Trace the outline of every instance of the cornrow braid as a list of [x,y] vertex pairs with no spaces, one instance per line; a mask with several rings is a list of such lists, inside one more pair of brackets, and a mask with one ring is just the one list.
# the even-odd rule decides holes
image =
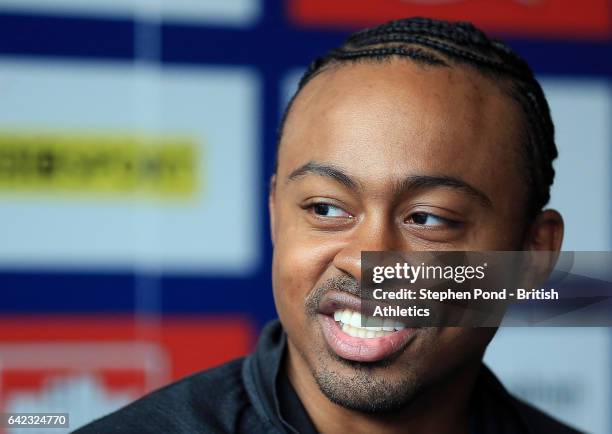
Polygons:
[[528,64],[507,46],[499,41],[491,39],[469,22],[450,22],[417,17],[393,21],[354,33],[339,47],[316,59],[310,64],[300,81],[297,90],[285,111],[279,130],[278,145],[281,140],[285,121],[295,98],[309,81],[328,68],[346,63],[364,61],[383,61],[394,56],[408,58],[418,63],[438,67],[451,67],[449,63],[470,65],[486,76],[494,78],[496,82],[507,83],[510,96],[519,104],[526,121],[526,136],[520,152],[524,161],[527,185],[529,193],[528,216],[533,218],[548,202],[555,173],[552,163],[558,154],[554,138],[554,127],[545,95]]

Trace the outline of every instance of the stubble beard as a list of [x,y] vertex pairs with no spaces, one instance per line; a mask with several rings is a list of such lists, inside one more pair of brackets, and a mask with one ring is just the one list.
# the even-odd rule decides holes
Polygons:
[[[399,362],[398,358],[401,352],[394,357],[376,362],[358,362],[341,358],[324,344],[314,356],[315,360],[310,360],[304,352],[298,350],[306,363],[321,392],[333,403],[352,410],[371,414],[396,412],[406,407],[418,396],[422,386],[417,376],[411,375],[409,371],[398,380],[389,379],[389,372]],[[316,289],[306,298],[306,316],[313,326],[318,323],[317,316],[317,306],[324,293],[330,290],[340,290],[357,295],[359,290],[357,281],[347,276],[340,276],[328,280],[321,287]],[[318,342],[325,342],[319,331]]]
[[[400,381],[389,379],[386,371],[392,369],[393,361],[384,361],[371,363],[355,362],[340,358],[336,355],[321,353],[317,355],[317,361],[315,365],[310,364],[311,373],[322,393],[332,402],[343,407],[356,411],[370,414],[383,413],[391,413],[399,411],[410,405],[419,394],[422,385],[413,376],[406,374]],[[343,369],[334,369],[333,364],[343,365]]]

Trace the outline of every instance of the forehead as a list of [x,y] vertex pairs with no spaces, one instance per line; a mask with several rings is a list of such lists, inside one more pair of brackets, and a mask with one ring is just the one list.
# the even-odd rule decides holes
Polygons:
[[295,100],[287,119],[279,152],[279,177],[286,175],[298,166],[312,160],[330,162],[349,169],[364,181],[381,181],[422,172],[456,176],[468,180],[487,178],[493,187],[502,185],[508,178],[517,176],[518,164],[517,150],[520,139],[521,118],[517,106],[500,86],[471,67],[439,67],[423,66],[408,60],[396,59],[386,62],[368,62],[343,65],[324,71],[305,86]]

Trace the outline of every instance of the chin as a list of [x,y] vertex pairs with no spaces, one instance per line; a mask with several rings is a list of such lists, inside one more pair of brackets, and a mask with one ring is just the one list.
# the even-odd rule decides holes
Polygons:
[[[349,361],[343,361],[328,355],[321,355],[317,361],[317,365],[312,371],[313,376],[321,392],[333,403],[352,410],[367,413],[390,413],[398,411],[410,404],[422,388],[421,383],[417,380],[418,376],[397,365],[399,361],[368,363]],[[400,371],[395,375],[395,371]]]

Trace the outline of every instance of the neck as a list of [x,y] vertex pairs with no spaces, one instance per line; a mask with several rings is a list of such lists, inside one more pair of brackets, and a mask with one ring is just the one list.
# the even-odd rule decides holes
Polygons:
[[399,411],[393,413],[371,414],[355,411],[333,403],[322,393],[306,363],[296,349],[288,341],[288,355],[286,359],[286,371],[295,390],[318,432],[325,434],[348,432],[356,434],[377,432],[383,434],[426,432],[432,434],[468,434],[470,419],[470,399],[480,367],[480,360],[464,368],[452,377],[429,387],[407,406]]

